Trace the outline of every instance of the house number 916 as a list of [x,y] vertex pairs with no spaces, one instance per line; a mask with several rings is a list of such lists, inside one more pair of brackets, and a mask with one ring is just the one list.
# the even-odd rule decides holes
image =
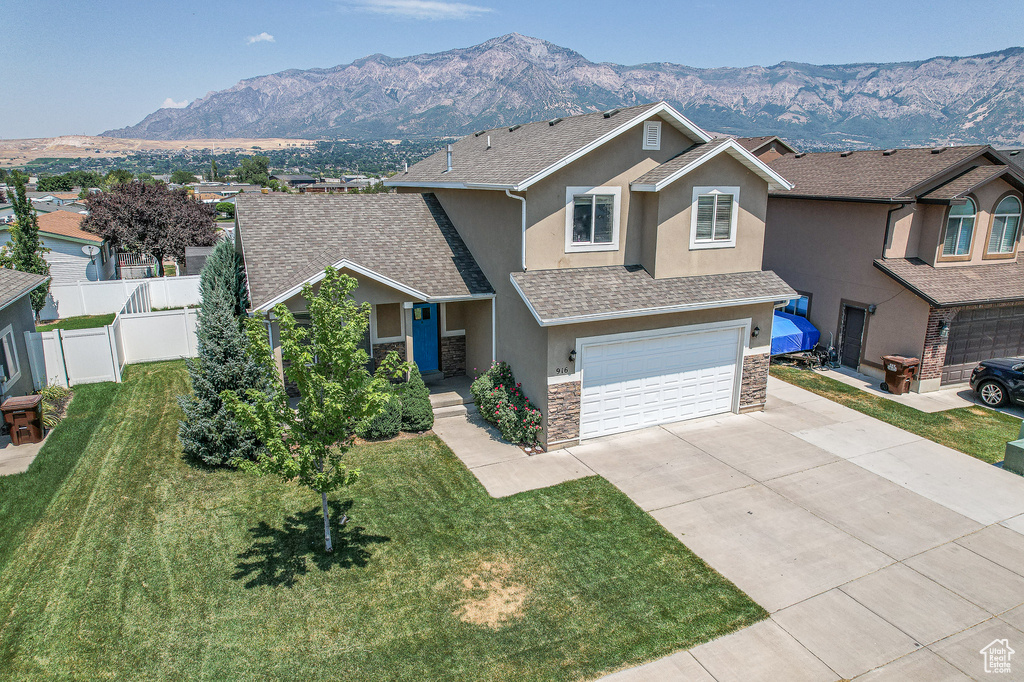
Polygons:
[[566,375],[570,374],[569,368],[567,367],[559,367],[557,368],[556,369],[556,375]]

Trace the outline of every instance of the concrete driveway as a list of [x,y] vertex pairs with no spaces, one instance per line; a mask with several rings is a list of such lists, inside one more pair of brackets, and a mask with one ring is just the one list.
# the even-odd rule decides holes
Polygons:
[[827,681],[842,679],[886,680],[986,680],[982,648],[1001,638],[1019,652],[1004,680],[1024,680],[1024,479],[772,378],[766,412],[698,420],[592,441],[567,451],[585,467],[609,479],[690,548],[770,612],[771,618],[738,632],[647,665],[611,675],[608,680]]

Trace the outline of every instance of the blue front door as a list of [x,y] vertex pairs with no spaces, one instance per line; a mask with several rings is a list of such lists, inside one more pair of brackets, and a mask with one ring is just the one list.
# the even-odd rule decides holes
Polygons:
[[421,372],[435,371],[439,369],[437,304],[415,304],[413,310],[412,334],[413,340],[414,359]]

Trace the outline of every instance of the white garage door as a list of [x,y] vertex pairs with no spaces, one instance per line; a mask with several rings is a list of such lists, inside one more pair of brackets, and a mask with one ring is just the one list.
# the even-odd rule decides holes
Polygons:
[[581,438],[589,438],[730,411],[734,403],[740,339],[740,329],[730,329],[653,336],[645,338],[582,344]]

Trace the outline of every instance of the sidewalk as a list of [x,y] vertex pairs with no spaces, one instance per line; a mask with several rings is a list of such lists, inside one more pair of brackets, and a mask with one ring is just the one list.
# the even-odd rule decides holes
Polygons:
[[14,446],[8,435],[0,436],[0,475],[7,475],[25,472],[38,454],[46,440],[37,443]]

